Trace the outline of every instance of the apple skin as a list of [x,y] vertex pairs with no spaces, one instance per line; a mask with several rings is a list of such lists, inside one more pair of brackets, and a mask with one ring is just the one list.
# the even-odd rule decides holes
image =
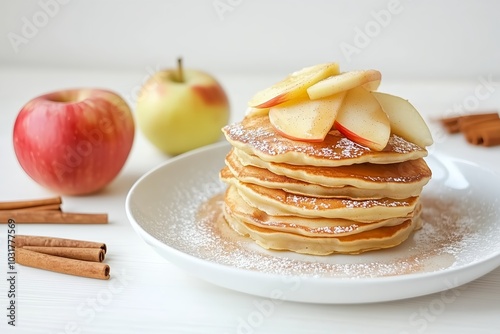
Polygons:
[[347,138],[359,144],[370,148],[371,147],[378,147],[377,150],[380,151],[380,146],[377,146],[377,143],[369,140],[360,136],[342,125],[341,123],[335,122],[334,125],[335,129],[336,129]]
[[136,114],[139,127],[148,140],[161,151],[168,155],[177,155],[199,147],[213,143],[219,140],[222,134],[221,128],[229,122],[230,108],[229,101],[222,87],[214,77],[202,71],[190,69],[183,69],[184,80],[179,83],[177,69],[166,69],[157,72],[146,82],[142,88],[137,101]]
[[125,101],[116,93],[101,89],[71,89],[44,94],[31,100],[20,110],[15,122],[13,132],[13,141],[15,153],[21,166],[32,179],[41,185],[59,194],[72,195],[83,195],[97,192],[106,186],[118,175],[128,158],[134,139],[135,126],[131,110]]
[[376,151],[381,151],[386,146],[390,136],[391,130],[389,120],[386,114],[382,109],[377,99],[371,93],[361,86],[352,89],[347,92],[342,105],[334,122],[334,127],[346,137],[355,142]]

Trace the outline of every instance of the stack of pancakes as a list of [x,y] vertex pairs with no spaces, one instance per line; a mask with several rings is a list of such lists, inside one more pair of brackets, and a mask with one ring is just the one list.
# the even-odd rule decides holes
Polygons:
[[357,253],[396,246],[403,242],[413,231],[421,226],[419,197],[423,187],[430,179],[432,173],[423,159],[427,154],[426,150],[393,134],[383,151],[371,150],[348,139],[333,129],[322,142],[309,142],[297,141],[281,136],[270,123],[268,115],[264,114],[246,115],[241,122],[228,125],[223,128],[224,135],[233,147],[227,156],[220,177],[228,186],[224,199],[223,215],[228,224],[236,231],[253,239],[263,248],[318,255],[337,253]]

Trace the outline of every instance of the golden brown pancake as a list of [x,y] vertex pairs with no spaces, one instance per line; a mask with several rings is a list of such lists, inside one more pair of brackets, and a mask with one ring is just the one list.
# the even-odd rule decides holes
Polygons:
[[221,170],[221,177],[226,178],[231,174],[243,182],[255,184],[265,187],[275,189],[281,189],[287,192],[300,195],[329,198],[347,198],[356,199],[377,198],[386,197],[385,191],[360,189],[351,186],[339,187],[325,187],[320,185],[312,184],[297,180],[292,179],[285,176],[277,175],[265,169],[252,166],[233,165],[232,162],[227,162],[229,165]]
[[272,189],[248,183],[244,183],[235,178],[231,173],[221,173],[220,176],[223,181],[236,187],[242,198],[251,206],[265,212],[270,215],[296,215],[308,217],[341,218],[366,222],[406,216],[414,210],[418,202],[418,197],[410,197],[405,199],[399,200],[388,198],[359,200],[344,198],[320,198],[289,193],[279,189]]
[[355,234],[385,226],[393,226],[401,224],[408,219],[412,219],[420,214],[420,204],[416,210],[407,216],[370,222],[368,223],[338,218],[312,218],[296,216],[273,216],[248,205],[239,194],[237,190],[234,186],[229,186],[224,197],[227,213],[244,223],[283,232],[302,235],[312,237],[337,237]]
[[248,236],[254,240],[261,246],[267,249],[280,250],[287,250],[305,254],[318,255],[327,255],[335,253],[354,254],[386,248],[395,247],[407,239],[410,234],[419,224],[419,218],[409,219],[400,224],[392,226],[385,226],[355,234],[337,237],[310,237],[298,234],[288,233],[245,223],[230,212],[226,205],[223,213],[226,220],[235,231],[242,235]]
[[344,137],[337,131],[331,131],[322,142],[311,142],[295,141],[282,136],[276,131],[270,123],[267,115],[257,115],[250,117],[246,117],[240,122],[225,126],[222,130],[227,140],[235,147],[251,155],[255,155],[266,161],[299,165],[328,166],[332,167],[363,163],[388,164],[421,158],[427,155],[427,150],[392,134],[387,145],[382,151],[375,151],[354,142]]
[[237,178],[244,182],[256,184],[272,188],[279,188],[293,193],[321,197],[331,197],[366,198],[364,199],[387,197],[401,199],[419,195],[423,187],[430,179],[432,173],[422,158],[394,164],[359,164],[335,167],[303,166],[269,162],[264,161],[256,156],[250,155],[238,149],[232,149],[226,158],[226,164]]

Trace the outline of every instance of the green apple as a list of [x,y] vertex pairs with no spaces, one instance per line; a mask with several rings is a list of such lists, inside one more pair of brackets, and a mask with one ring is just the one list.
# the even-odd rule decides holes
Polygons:
[[229,102],[225,91],[215,78],[209,74],[202,71],[191,69],[183,69],[181,60],[179,59],[177,68],[167,69],[158,71],[146,81],[139,94],[136,107],[136,114],[138,125],[145,136],[153,145],[166,154],[171,155],[177,155],[199,147],[213,143],[219,140],[222,134],[221,128],[228,123],[230,112]]

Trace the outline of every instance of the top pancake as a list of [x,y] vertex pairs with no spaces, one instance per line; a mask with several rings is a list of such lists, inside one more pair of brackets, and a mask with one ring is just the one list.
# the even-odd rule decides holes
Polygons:
[[255,155],[265,161],[298,165],[327,166],[331,167],[363,163],[386,164],[418,159],[427,156],[427,151],[417,145],[407,141],[396,135],[392,134],[386,147],[381,151],[375,151],[354,142],[343,136],[337,131],[331,131],[322,142],[307,142],[291,140],[280,135],[271,124],[267,115],[246,116],[241,122],[226,125],[222,130],[229,143],[235,147],[249,154]]

